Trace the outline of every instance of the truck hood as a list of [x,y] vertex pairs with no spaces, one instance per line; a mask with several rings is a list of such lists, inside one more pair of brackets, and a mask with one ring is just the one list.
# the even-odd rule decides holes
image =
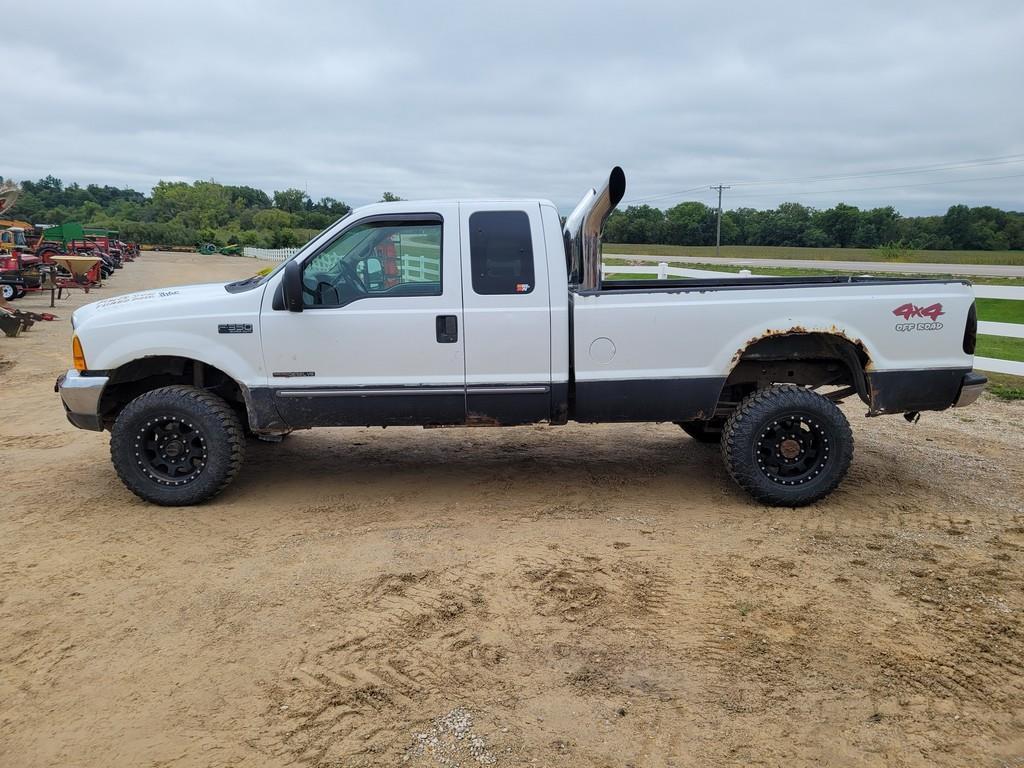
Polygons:
[[121,322],[139,319],[164,318],[168,320],[188,315],[207,314],[216,307],[220,308],[231,296],[224,288],[222,282],[163,288],[125,294],[85,305],[72,314],[72,325],[76,329],[94,319]]

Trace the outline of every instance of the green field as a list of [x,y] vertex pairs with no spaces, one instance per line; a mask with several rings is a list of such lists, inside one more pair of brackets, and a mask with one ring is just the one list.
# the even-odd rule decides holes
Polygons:
[[990,393],[1001,399],[1008,400],[1024,400],[1024,378],[1005,374],[985,372],[989,380],[986,390]]
[[[808,259],[838,261],[889,261],[919,263],[982,264],[1024,266],[1024,251],[962,251],[908,250],[900,254],[898,258],[890,258],[880,249],[771,247],[767,246],[730,246],[721,246],[721,257],[736,259]],[[681,256],[704,257],[715,256],[715,246],[684,246],[604,243],[604,253],[623,255]]]
[[996,299],[980,298],[976,300],[978,314],[978,318],[985,321],[1024,324],[1024,300]]
[[977,341],[976,355],[999,359],[1024,362],[1024,339],[978,334]]

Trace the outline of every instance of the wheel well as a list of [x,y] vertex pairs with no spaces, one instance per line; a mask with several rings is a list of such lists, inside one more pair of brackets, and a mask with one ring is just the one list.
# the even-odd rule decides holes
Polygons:
[[125,364],[112,371],[100,401],[100,411],[105,426],[109,427],[126,405],[143,393],[174,384],[188,384],[216,394],[226,401],[238,414],[243,424],[248,424],[245,396],[241,386],[230,376],[214,366],[189,358],[173,356],[152,356],[138,359]]
[[837,400],[856,393],[865,403],[869,403],[869,393],[865,372],[871,361],[863,345],[838,334],[819,332],[790,332],[770,335],[754,340],[737,355],[736,362],[724,386],[719,408],[727,410],[751,391],[782,383],[791,383],[812,388],[835,386],[841,388],[828,395]]

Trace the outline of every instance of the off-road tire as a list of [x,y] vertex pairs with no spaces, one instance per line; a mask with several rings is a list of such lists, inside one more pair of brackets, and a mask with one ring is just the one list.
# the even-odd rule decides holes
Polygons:
[[709,444],[719,444],[723,433],[724,420],[720,419],[713,419],[709,421],[695,421],[677,422],[678,426],[691,437],[700,443]]
[[[246,442],[244,430],[238,416],[224,400],[211,393],[192,386],[174,385],[146,392],[132,400],[119,414],[111,431],[111,460],[122,482],[141,499],[163,506],[185,506],[198,504],[217,495],[231,482],[243,463]],[[172,467],[166,473],[157,466],[161,460],[156,446],[163,437],[151,438],[168,430],[171,438],[178,434],[173,428],[175,424],[184,431],[174,455],[188,464]],[[169,450],[173,441],[162,444]],[[173,472],[191,472],[179,476]]]
[[[755,391],[742,400],[725,424],[721,444],[723,460],[732,479],[758,501],[771,506],[797,507],[807,505],[824,498],[838,486],[848,470],[853,454],[853,438],[847,418],[831,400],[797,385],[782,384]],[[799,454],[786,459],[783,449]],[[786,472],[795,472],[806,463],[806,469],[787,477]],[[786,434],[786,424],[795,440]]]
[[12,300],[17,298],[17,289],[12,284],[4,283],[0,285],[0,298],[7,300]]

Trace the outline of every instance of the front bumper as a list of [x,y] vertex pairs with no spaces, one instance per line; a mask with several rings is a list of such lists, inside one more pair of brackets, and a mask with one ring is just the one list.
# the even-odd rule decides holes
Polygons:
[[102,432],[103,426],[99,409],[101,396],[110,377],[102,376],[82,375],[79,371],[72,369],[58,377],[54,390],[59,393],[69,421],[78,428]]
[[987,383],[987,377],[973,371],[964,375],[961,385],[959,395],[953,407],[964,407],[972,404],[977,401],[981,394],[984,390]]

